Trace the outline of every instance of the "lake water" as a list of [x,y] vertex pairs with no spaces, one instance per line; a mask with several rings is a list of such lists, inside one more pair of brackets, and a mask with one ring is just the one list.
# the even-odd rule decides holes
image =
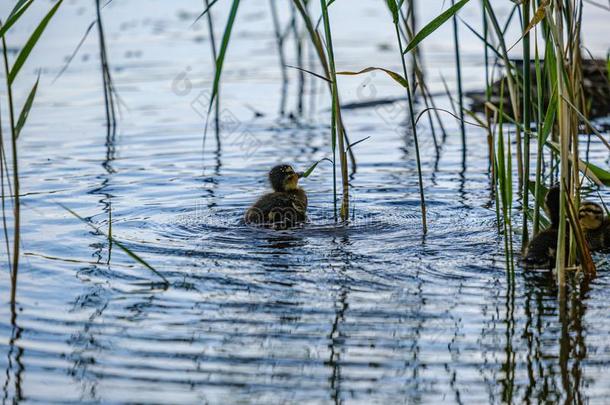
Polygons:
[[[5,249],[0,254],[0,379],[4,402],[43,403],[79,402],[138,403],[538,403],[543,402],[606,403],[610,392],[609,255],[595,255],[600,275],[588,285],[570,285],[566,315],[561,317],[554,280],[548,273],[516,270],[514,289],[508,284],[503,239],[497,233],[484,130],[469,126],[467,157],[463,163],[459,126],[447,115],[447,136],[437,157],[426,118],[419,125],[429,226],[428,235],[422,237],[414,146],[404,124],[406,108],[404,102],[344,111],[344,119],[352,141],[371,136],[355,148],[358,169],[351,175],[353,217],[348,225],[335,225],[332,214],[332,168],[326,161],[302,184],[310,197],[309,222],[303,229],[280,231],[250,229],[239,222],[246,207],[266,190],[266,171],[282,160],[302,169],[330,154],[328,95],[324,84],[306,77],[302,115],[298,116],[299,73],[290,69],[285,110],[298,118],[280,117],[282,79],[268,1],[242,2],[226,61],[221,90],[223,130],[218,144],[211,129],[203,149],[203,129],[213,70],[206,20],[191,26],[202,6],[199,1],[125,0],[111,2],[103,11],[112,74],[122,103],[116,136],[107,136],[95,28],[66,72],[53,81],[95,16],[94,1],[65,1],[18,79],[15,92],[20,106],[41,68],[38,98],[19,142],[23,208],[22,255],[14,323],[8,302],[10,286]],[[341,0],[330,7],[338,70],[357,70],[373,65],[400,71],[392,24],[382,2]],[[431,92],[444,93],[441,76],[454,88],[453,52],[450,25],[428,39],[422,51]],[[341,95],[345,103],[404,96],[404,92],[381,73],[340,79]],[[465,90],[480,88],[484,82],[481,43],[461,26]],[[609,47],[607,14],[586,4],[585,42],[596,56],[604,56]],[[57,204],[70,207],[106,233],[111,219],[113,236],[158,269],[171,283],[163,289],[157,277]],[[9,36],[9,47],[20,47],[52,2],[37,2]],[[589,160],[608,168],[609,152],[593,139]],[[221,37],[230,2],[220,2],[214,9],[217,39]],[[438,15],[442,1],[419,6],[420,25]],[[464,8],[462,18],[479,27],[478,1]],[[283,28],[291,17],[285,1],[278,5]],[[286,42],[287,64],[296,65],[293,41]],[[0,14],[5,17],[14,3],[0,5]],[[303,58],[307,65],[314,56],[306,45]],[[449,99],[439,95],[437,105],[448,109]]]

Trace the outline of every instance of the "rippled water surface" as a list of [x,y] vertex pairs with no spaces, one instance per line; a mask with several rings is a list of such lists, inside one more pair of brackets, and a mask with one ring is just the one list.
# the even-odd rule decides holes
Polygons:
[[[202,4],[195,1],[125,0],[112,2],[104,11],[112,73],[123,105],[116,136],[106,136],[97,43],[94,30],[65,74],[52,82],[94,17],[93,2],[66,1],[19,79],[16,92],[21,104],[40,66],[42,77],[36,104],[20,140],[23,199],[23,263],[19,276],[17,317],[11,323],[8,269],[0,273],[0,380],[5,402],[290,403],[403,403],[572,402],[605,403],[610,393],[609,255],[596,255],[600,274],[589,286],[572,285],[565,317],[561,317],[553,280],[547,273],[527,273],[517,267],[513,290],[508,285],[503,240],[498,234],[488,175],[485,133],[474,126],[468,129],[468,152],[463,164],[458,126],[449,118],[445,123],[448,134],[436,157],[430,127],[422,120],[420,127],[430,233],[422,238],[413,140],[403,125],[405,105],[401,102],[376,107],[344,110],[351,140],[372,137],[356,147],[357,171],[351,175],[353,219],[345,226],[336,225],[332,216],[332,169],[326,161],[302,184],[310,195],[310,221],[301,229],[279,231],[251,229],[240,223],[243,211],[266,187],[265,172],[278,161],[290,162],[301,169],[330,154],[328,98],[323,83],[307,81],[301,117],[279,118],[282,80],[267,2],[242,2],[227,59],[221,92],[224,128],[219,146],[210,130],[202,153],[204,114],[213,74],[207,28],[203,22],[190,27]],[[392,27],[382,2],[339,1],[332,5],[338,69],[351,71],[375,64],[399,70]],[[449,30],[430,37],[423,55],[432,92],[443,93],[441,74],[453,85],[454,69]],[[376,74],[341,80],[342,97],[346,103],[404,95],[389,78]],[[162,272],[172,285],[164,290],[156,276],[59,206],[64,203],[107,233],[110,220],[114,237]],[[479,88],[484,80],[480,44],[463,29],[464,80],[468,89]],[[586,41],[596,56],[608,50],[606,15],[587,7]],[[9,46],[22,44],[49,2],[42,2],[9,38]],[[298,115],[298,72],[290,70],[286,111]],[[608,168],[608,152],[593,141],[589,159]],[[227,4],[215,8],[218,38],[226,18]],[[419,11],[424,22],[439,12],[442,3]],[[464,18],[479,22],[475,4],[464,9]],[[295,64],[294,43],[286,44],[288,64]],[[282,22],[290,20],[289,12],[280,7]],[[311,49],[304,47],[304,61],[312,59]],[[448,107],[448,99],[438,96],[439,106]]]

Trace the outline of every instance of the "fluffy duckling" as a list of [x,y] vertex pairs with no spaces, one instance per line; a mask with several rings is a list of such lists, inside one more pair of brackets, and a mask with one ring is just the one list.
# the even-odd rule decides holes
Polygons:
[[[553,267],[555,261],[555,257],[558,233],[559,213],[559,206],[560,190],[557,185],[549,190],[545,199],[545,208],[550,218],[551,222],[550,227],[536,235],[530,242],[526,250],[523,262],[527,267],[540,268]],[[604,216],[604,211],[599,204],[592,202],[583,202],[579,208],[579,222],[585,235],[589,249],[595,251],[610,248],[610,218]]]
[[274,191],[264,195],[260,198],[246,211],[244,219],[247,224],[251,224],[264,225],[283,228],[293,226],[306,220],[307,196],[304,190],[298,186],[298,180],[304,174],[295,172],[290,165],[283,164],[273,167],[268,175],[269,181]]
[[545,198],[545,209],[550,219],[551,223],[548,228],[538,233],[529,243],[527,247],[523,258],[523,262],[526,267],[535,268],[550,268],[554,266],[558,234],[559,216],[559,206],[560,190],[558,185],[549,189]]
[[583,202],[579,209],[579,221],[586,237],[590,250],[595,251],[610,248],[610,218],[604,216],[604,210],[599,204],[592,202]]

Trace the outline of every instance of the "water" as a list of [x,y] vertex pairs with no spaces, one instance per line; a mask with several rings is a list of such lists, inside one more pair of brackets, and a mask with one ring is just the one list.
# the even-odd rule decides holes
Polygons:
[[[328,99],[322,84],[317,83],[316,96],[304,98],[305,113],[299,120],[278,119],[281,82],[267,3],[243,2],[227,61],[221,93],[225,128],[218,148],[211,130],[202,156],[202,110],[212,74],[206,26],[189,27],[201,4],[134,0],[111,3],[104,12],[114,79],[125,106],[116,137],[106,138],[95,34],[90,37],[64,77],[51,82],[93,18],[92,3],[65,2],[17,84],[20,106],[40,66],[43,70],[37,101],[20,141],[23,200],[23,263],[20,273],[16,321],[10,322],[8,270],[0,273],[0,358],[2,395],[5,402],[287,403],[571,402],[604,403],[608,395],[610,268],[607,255],[596,255],[600,275],[588,286],[571,285],[567,315],[562,319],[553,280],[545,273],[516,271],[514,291],[507,284],[503,240],[497,234],[488,176],[485,134],[476,127],[469,127],[467,162],[463,165],[457,124],[447,118],[448,136],[436,158],[429,126],[421,124],[425,187],[429,212],[429,234],[422,238],[414,147],[404,128],[404,103],[344,112],[351,139],[372,138],[356,147],[357,171],[351,176],[353,217],[349,226],[336,226],[332,217],[331,166],[325,161],[303,184],[310,196],[310,222],[302,229],[286,231],[254,230],[239,223],[244,210],[266,187],[265,172],[278,161],[291,162],[300,169],[330,154]],[[399,61],[392,50],[393,32],[386,11],[376,3],[350,4],[335,2],[337,65],[349,71],[373,64],[399,70]],[[342,97],[347,102],[403,95],[393,82],[380,74],[341,79]],[[431,37],[424,54],[432,91],[443,92],[440,73],[453,83],[452,47],[441,34]],[[106,233],[111,214],[113,236],[160,270],[172,285],[164,290],[156,276],[57,205],[66,204]],[[478,88],[483,79],[479,44],[463,31],[466,88]],[[605,53],[603,15],[587,8],[590,21],[584,32],[595,55]],[[21,43],[44,11],[43,3],[13,32],[12,43]],[[296,109],[297,73],[291,70],[286,110]],[[607,168],[608,153],[594,141],[589,159]],[[218,37],[225,21],[226,5],[216,9]],[[478,22],[475,6],[464,9],[464,16]],[[422,20],[429,20],[438,10],[421,10]],[[292,48],[287,46],[289,62],[295,64]],[[448,101],[439,96],[438,105],[448,107]]]

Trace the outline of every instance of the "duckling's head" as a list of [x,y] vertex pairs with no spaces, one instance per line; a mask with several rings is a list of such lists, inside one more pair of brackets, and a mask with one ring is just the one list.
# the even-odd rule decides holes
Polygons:
[[271,169],[269,173],[269,180],[274,191],[279,192],[292,191],[298,189],[298,180],[301,174],[294,171],[291,165],[281,164],[283,165],[278,165]]
[[579,221],[583,230],[595,230],[601,227],[603,223],[604,217],[604,212],[602,208],[599,204],[592,202],[584,202],[580,205],[579,212]]
[[550,218],[552,226],[557,226],[559,222],[560,200],[560,187],[557,185],[550,188],[547,193],[545,199],[545,205],[546,211]]

